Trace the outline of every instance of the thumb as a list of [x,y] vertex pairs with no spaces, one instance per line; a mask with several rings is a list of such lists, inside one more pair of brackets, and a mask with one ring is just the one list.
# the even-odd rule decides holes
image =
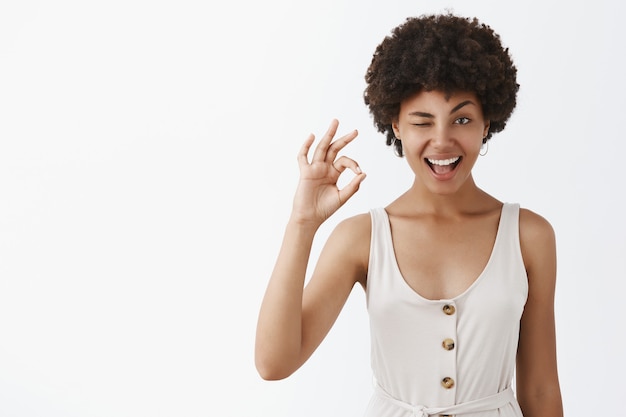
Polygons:
[[365,178],[367,174],[360,172],[345,186],[339,191],[339,195],[340,205],[342,205],[356,193],[360,187],[360,185]]

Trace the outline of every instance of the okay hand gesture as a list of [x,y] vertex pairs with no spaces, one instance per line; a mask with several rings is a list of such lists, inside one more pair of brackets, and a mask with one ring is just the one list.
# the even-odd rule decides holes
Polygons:
[[[312,133],[304,143],[298,155],[300,178],[293,205],[292,220],[304,224],[309,224],[317,227],[341,207],[358,189],[366,175],[360,169],[357,162],[345,156],[337,158],[338,152],[359,135],[355,130],[333,141],[339,122],[333,119],[327,131],[318,144],[310,161],[308,155],[315,138]],[[340,176],[347,167],[356,175],[344,188],[339,189],[337,183]]]

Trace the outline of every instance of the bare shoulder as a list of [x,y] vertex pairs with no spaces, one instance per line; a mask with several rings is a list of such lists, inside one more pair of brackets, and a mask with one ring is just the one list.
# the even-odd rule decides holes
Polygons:
[[361,239],[367,235],[368,239],[371,232],[371,218],[369,213],[361,213],[343,220],[337,225],[334,232],[343,235],[347,238],[354,239]]
[[371,218],[369,213],[363,213],[345,219],[338,223],[331,235],[332,239],[351,253],[361,253],[362,256],[364,249],[368,254],[371,234]]
[[520,226],[520,239],[523,245],[531,245],[538,244],[542,241],[548,240],[549,241],[554,241],[554,229],[547,219],[540,215],[526,208],[522,208],[520,211],[520,218],[519,222]]
[[364,286],[369,259],[369,254],[371,234],[371,218],[369,213],[363,213],[345,219],[339,222],[331,234],[327,244],[332,250],[346,261],[355,266],[358,271],[358,281]]
[[529,274],[539,268],[544,269],[544,268],[553,269],[556,255],[555,242],[555,233],[553,228],[549,221],[542,216],[528,209],[520,209],[520,216],[519,224],[520,236],[520,242],[525,265]]

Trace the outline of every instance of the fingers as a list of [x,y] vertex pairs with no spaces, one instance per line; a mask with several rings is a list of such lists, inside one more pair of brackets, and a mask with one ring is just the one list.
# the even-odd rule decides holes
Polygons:
[[339,196],[340,204],[342,205],[358,191],[361,183],[365,178],[367,176],[362,171],[357,162],[347,157],[341,156],[333,165],[340,175],[346,169],[350,169],[356,176],[345,186],[339,192]]
[[[311,133],[302,145],[298,153],[297,159],[302,173],[306,172],[311,179],[321,180],[319,187],[326,186],[324,187],[332,186],[341,206],[358,191],[361,183],[367,175],[362,171],[357,162],[343,155],[335,160],[337,153],[357,136],[356,130],[332,142],[337,126],[337,121],[333,120],[329,129],[316,148],[317,149],[310,164],[308,155],[316,137]],[[346,169],[350,169],[355,175],[350,182],[341,189],[337,188],[337,182],[339,177]],[[316,173],[311,176],[312,171],[309,172],[309,168],[315,166]]]
[[340,150],[342,149],[359,135],[357,130],[353,130],[353,131],[343,136],[331,144],[328,148],[326,155],[326,161],[333,161],[337,155]]
[[300,166],[309,164],[308,163],[308,155],[310,148],[313,143],[316,137],[312,134],[310,134],[301,147],[298,153],[297,159]]
[[339,191],[339,199],[340,205],[342,205],[355,194],[358,190],[362,182],[365,178],[367,174],[361,172],[353,178],[346,186]]
[[333,119],[329,127],[317,146],[313,157],[313,161],[318,161],[322,162],[327,160],[326,155],[331,142],[333,138],[336,133],[339,123],[337,119]]
[[347,168],[353,171],[356,175],[363,173],[357,162],[352,159],[345,156],[342,156],[333,163],[333,167],[341,174]]
[[358,132],[355,130],[341,137],[333,142],[333,139],[337,131],[339,122],[334,118],[327,131],[320,141],[316,148],[313,158],[313,161],[320,162],[332,162],[335,158],[340,150],[357,137]]

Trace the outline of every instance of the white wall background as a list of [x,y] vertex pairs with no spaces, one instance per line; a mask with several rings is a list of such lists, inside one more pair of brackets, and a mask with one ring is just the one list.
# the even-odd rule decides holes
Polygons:
[[325,342],[301,371],[283,382],[263,382],[252,365],[256,314],[279,246],[297,178],[296,152],[309,131],[322,134],[331,118],[338,117],[344,132],[358,127],[361,137],[346,150],[369,174],[358,195],[321,229],[315,253],[337,220],[389,202],[409,186],[410,173],[375,130],[362,100],[363,77],[376,44],[407,16],[446,10],[479,17],[500,33],[517,63],[521,88],[518,107],[506,130],[493,138],[488,155],[480,160],[474,173],[480,185],[502,200],[519,202],[550,219],[558,235],[560,268],[556,303],[560,373],[566,413],[569,417],[610,414],[620,411],[626,365],[621,344],[626,316],[624,297],[626,226],[623,207],[625,136],[624,2],[613,1],[532,1],[508,3],[497,1],[271,1],[208,2],[195,0],[4,1],[0,3],[0,417],[361,416],[371,392],[368,328],[363,292],[357,288]]

